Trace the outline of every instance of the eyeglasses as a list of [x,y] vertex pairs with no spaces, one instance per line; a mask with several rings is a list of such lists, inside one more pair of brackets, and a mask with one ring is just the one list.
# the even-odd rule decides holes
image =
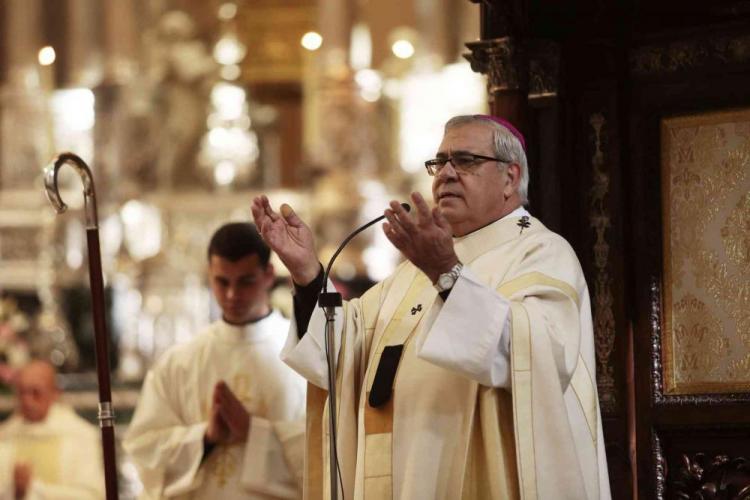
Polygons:
[[437,158],[425,161],[425,166],[429,175],[434,177],[449,161],[455,170],[460,173],[467,173],[480,164],[489,161],[495,161],[503,163],[511,163],[503,159],[496,158],[468,153],[457,153],[450,156]]

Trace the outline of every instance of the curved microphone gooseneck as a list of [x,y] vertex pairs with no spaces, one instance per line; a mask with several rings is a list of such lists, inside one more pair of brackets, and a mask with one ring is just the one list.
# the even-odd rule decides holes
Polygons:
[[[331,269],[334,262],[337,257],[349,242],[358,234],[369,227],[384,219],[386,215],[382,215],[363,225],[350,234],[340,245],[329,261],[328,265],[325,271],[323,279],[323,294],[327,294],[327,284]],[[406,212],[410,212],[411,206],[407,203],[400,203]],[[325,307],[322,304],[321,307]]]
[[[323,287],[318,299],[318,306],[324,309],[326,320],[325,339],[326,356],[328,368],[329,409],[329,421],[330,431],[329,435],[330,479],[330,488],[331,500],[337,500],[338,487],[335,485],[340,484],[343,496],[343,484],[340,477],[340,470],[336,442],[336,402],[335,379],[336,370],[335,363],[335,353],[334,330],[335,308],[342,306],[342,297],[340,293],[327,291],[328,278],[334,262],[337,257],[349,242],[358,234],[369,227],[385,218],[385,215],[381,215],[360,227],[350,234],[340,245],[329,261],[323,277]],[[409,213],[411,206],[406,203],[400,204]]]

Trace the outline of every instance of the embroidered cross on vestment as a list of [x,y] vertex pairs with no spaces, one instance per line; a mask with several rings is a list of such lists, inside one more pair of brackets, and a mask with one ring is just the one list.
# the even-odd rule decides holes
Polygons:
[[522,229],[518,232],[521,234],[523,230],[531,226],[528,216],[522,216],[517,223],[517,225]]

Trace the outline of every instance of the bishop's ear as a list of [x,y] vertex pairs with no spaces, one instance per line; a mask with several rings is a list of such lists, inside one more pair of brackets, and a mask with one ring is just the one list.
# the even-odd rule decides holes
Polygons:
[[517,164],[513,163],[508,165],[506,172],[507,172],[506,182],[503,191],[504,195],[506,199],[512,196],[517,193],[520,185],[521,175],[521,167]]

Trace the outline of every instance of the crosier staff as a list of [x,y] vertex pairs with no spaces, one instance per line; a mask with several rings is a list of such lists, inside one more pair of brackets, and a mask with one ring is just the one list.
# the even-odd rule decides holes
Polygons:
[[71,165],[81,177],[83,183],[90,283],[95,334],[95,355],[98,381],[99,399],[98,418],[101,430],[104,461],[106,496],[107,500],[118,500],[118,495],[114,433],[114,425],[115,415],[112,407],[108,350],[109,339],[105,318],[105,310],[96,200],[92,174],[86,163],[77,155],[68,152],[61,154],[43,170],[46,195],[58,214],[67,210],[67,206],[61,199],[57,183],[58,170],[67,163]]

